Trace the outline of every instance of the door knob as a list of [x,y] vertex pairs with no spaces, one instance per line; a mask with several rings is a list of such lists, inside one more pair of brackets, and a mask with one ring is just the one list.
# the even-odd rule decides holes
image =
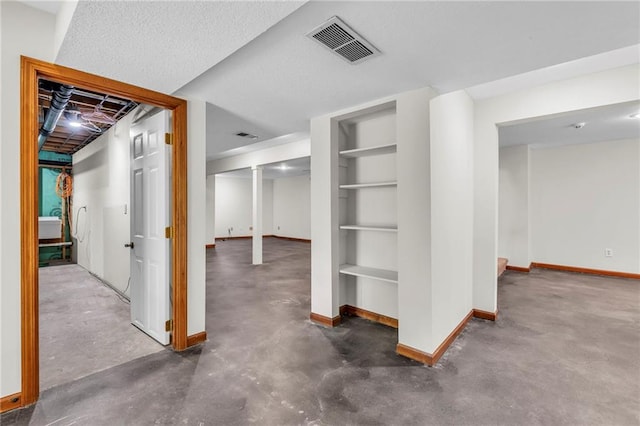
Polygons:
[[134,249],[134,242],[129,242],[131,243],[128,243],[123,246],[128,247],[131,249]]

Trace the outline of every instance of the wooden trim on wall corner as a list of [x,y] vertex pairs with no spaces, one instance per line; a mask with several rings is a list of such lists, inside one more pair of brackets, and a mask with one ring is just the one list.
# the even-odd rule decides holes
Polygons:
[[38,81],[40,62],[22,56],[21,61],[20,132],[20,199],[21,227],[20,231],[21,271],[21,389],[20,407],[37,402],[39,394],[39,351],[38,262],[38,227],[37,223],[38,209],[38,151],[36,142],[38,129],[37,112]]
[[473,317],[483,319],[485,320],[496,321],[498,313],[498,311],[493,312],[485,311],[477,309],[473,309],[472,311],[473,313]]
[[640,279],[640,274],[605,270],[570,266],[552,264],[532,262],[531,264],[531,268],[538,268],[556,270],[568,272],[582,273],[587,274],[595,275],[608,276],[622,278]]
[[406,357],[431,366],[435,365],[451,344],[462,331],[473,315],[474,310],[471,310],[448,336],[438,347],[433,354],[430,354],[400,343],[397,344],[396,353]]
[[328,327],[334,327],[339,325],[341,321],[341,317],[337,316],[333,318],[330,318],[316,313],[310,312],[310,320],[318,324]]
[[530,271],[530,267],[521,267],[517,266],[507,265],[505,270],[509,270],[519,272],[529,273]]
[[434,364],[433,359],[433,355],[419,350],[409,346],[398,343],[396,347],[396,352],[397,354],[405,357],[422,363],[431,366]]
[[0,398],[0,413],[4,413],[4,412],[18,408],[23,407],[22,400],[22,396],[20,392]]
[[359,317],[388,326],[394,328],[398,329],[398,320],[395,318],[387,316],[374,312],[350,305],[342,305],[340,308],[340,314],[342,315]]
[[195,346],[196,345],[205,342],[207,339],[207,335],[206,330],[202,332],[191,335],[190,334],[187,338],[187,347]]
[[207,244],[205,245],[205,249],[215,249],[216,246],[214,242],[213,244]]

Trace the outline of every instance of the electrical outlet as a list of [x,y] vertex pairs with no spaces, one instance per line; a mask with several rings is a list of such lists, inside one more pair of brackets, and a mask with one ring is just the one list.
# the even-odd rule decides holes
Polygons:
[[279,227],[278,225],[277,230],[280,230],[280,226]]
[[613,257],[613,250],[610,248],[605,248],[605,256],[608,257]]

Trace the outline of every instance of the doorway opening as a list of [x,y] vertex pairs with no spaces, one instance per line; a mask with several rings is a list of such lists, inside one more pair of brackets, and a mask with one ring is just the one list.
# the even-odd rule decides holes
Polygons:
[[[163,208],[149,209],[132,202],[132,135],[149,139],[146,128],[160,116],[163,136],[169,126],[168,113],[163,110],[106,94],[89,91],[81,87],[58,84],[41,78],[39,82],[39,219],[39,274],[40,390],[46,390],[160,351],[170,342],[164,322],[170,319],[169,302],[169,283],[165,274],[150,289],[148,277],[131,262],[132,255],[145,261],[144,232],[137,237],[135,250],[128,247],[135,238],[130,233],[132,218],[141,216],[137,209],[167,211],[168,176],[166,161],[154,168],[154,174],[141,170],[146,177],[161,175],[165,176],[152,193],[147,192],[149,201],[159,201]],[[154,143],[153,148],[146,144],[144,154],[169,158],[170,145]],[[161,245],[170,246],[170,240],[164,237],[164,227],[168,222],[165,217],[161,225],[147,220],[142,223],[149,229],[156,224],[156,234],[162,234]],[[164,252],[161,259],[156,259],[156,270],[170,270],[170,261]],[[150,134],[158,140],[160,128]],[[150,314],[156,312],[158,317],[151,320]],[[156,325],[153,330],[148,327],[153,321]],[[160,296],[164,302],[155,303]],[[156,304],[165,309],[154,309]]]
[[21,357],[22,391],[12,404],[14,408],[35,403],[39,394],[39,294],[38,269],[39,264],[38,211],[38,135],[39,131],[38,114],[38,81],[42,79],[64,85],[82,87],[88,90],[151,105],[172,111],[173,129],[169,142],[174,146],[170,164],[170,210],[171,224],[168,234],[171,238],[172,251],[170,256],[172,289],[171,294],[172,303],[171,312],[172,322],[168,323],[173,350],[184,350],[187,346],[187,312],[186,299],[187,289],[186,272],[187,268],[186,237],[187,189],[186,185],[187,165],[187,104],[184,100],[124,83],[26,57],[21,57],[21,165],[21,306]]

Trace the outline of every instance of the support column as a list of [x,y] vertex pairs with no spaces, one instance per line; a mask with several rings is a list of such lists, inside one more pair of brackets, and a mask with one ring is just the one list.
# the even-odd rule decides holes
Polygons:
[[253,215],[252,262],[255,266],[263,263],[263,250],[262,246],[263,222],[263,202],[262,167],[258,166],[252,166],[253,184]]
[[215,175],[211,174],[206,177],[206,205],[205,209],[206,219],[206,248],[215,247]]

